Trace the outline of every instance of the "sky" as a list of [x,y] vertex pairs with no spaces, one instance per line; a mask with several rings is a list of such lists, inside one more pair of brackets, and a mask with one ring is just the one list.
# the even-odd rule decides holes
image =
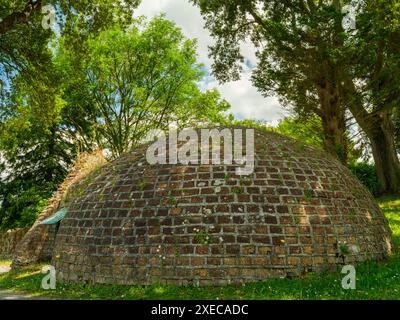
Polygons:
[[[202,89],[206,89],[217,88],[221,95],[225,99],[231,104],[232,108],[230,112],[234,114],[237,119],[249,119],[265,121],[272,125],[276,125],[279,119],[283,118],[287,113],[280,105],[277,97],[263,97],[252,84],[250,80],[251,76],[251,69],[243,70],[243,72],[240,80],[223,84],[219,84],[212,75],[205,78],[200,85]],[[212,60],[208,56],[208,46],[214,43],[207,29],[204,28],[204,21],[200,14],[200,10],[194,6],[187,0],[152,0],[150,1],[143,1],[135,13],[135,16],[143,15],[150,18],[161,13],[165,13],[168,20],[172,20],[181,28],[183,33],[186,37],[191,39],[196,38],[198,42],[198,60],[205,65],[208,72],[211,73]],[[257,64],[254,48],[251,43],[246,43],[241,46],[243,56],[254,66]]]

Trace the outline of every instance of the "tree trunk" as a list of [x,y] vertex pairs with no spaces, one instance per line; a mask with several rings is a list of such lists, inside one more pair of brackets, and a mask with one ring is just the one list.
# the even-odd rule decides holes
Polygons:
[[317,86],[320,104],[320,117],[321,117],[324,134],[324,146],[326,151],[339,159],[342,163],[346,164],[347,160],[348,148],[346,136],[346,126],[344,113],[340,105],[339,92],[333,85],[326,81],[323,81]]
[[395,133],[394,125],[392,119],[392,108],[380,108],[380,112],[376,111],[370,113],[364,109],[362,102],[352,81],[348,81],[346,87],[348,91],[349,99],[349,108],[356,120],[358,124],[368,137],[370,141],[374,160],[380,185],[380,193],[395,194],[400,192],[400,165],[395,145],[395,141],[394,137]]
[[366,127],[364,130],[369,138],[371,143],[373,155],[380,184],[381,192],[384,193],[400,193],[400,165],[396,150],[394,136],[394,127],[391,119],[391,115],[388,111],[384,113],[368,118]]

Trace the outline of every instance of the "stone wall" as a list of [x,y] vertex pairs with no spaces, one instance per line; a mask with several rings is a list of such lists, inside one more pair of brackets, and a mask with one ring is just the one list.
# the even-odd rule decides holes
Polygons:
[[16,247],[12,265],[13,268],[23,265],[31,264],[43,261],[50,261],[52,256],[57,229],[56,225],[42,225],[41,222],[55,213],[64,206],[68,199],[68,193],[71,187],[78,182],[84,180],[88,174],[103,165],[106,161],[101,150],[90,154],[82,154],[76,162],[74,166],[65,180],[60,186],[49,201],[48,205],[39,216],[37,220]]
[[69,206],[69,212],[61,224],[56,240],[53,259],[59,281],[72,282],[135,284],[168,283],[181,285],[190,284],[209,285],[249,282],[275,277],[299,277],[308,272],[335,269],[344,264],[355,264],[370,259],[382,259],[392,251],[391,232],[385,217],[366,188],[340,163],[322,152],[275,134],[260,133],[256,135],[254,172],[249,176],[236,176],[234,165],[149,165],[145,159],[146,148],[141,148],[106,165]]
[[7,258],[5,259],[11,258],[17,245],[21,240],[29,229],[30,228],[20,228],[14,230],[4,231],[0,232],[0,258]]

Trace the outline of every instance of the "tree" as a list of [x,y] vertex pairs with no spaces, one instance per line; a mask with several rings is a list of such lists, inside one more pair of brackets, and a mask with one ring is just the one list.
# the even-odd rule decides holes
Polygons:
[[253,73],[253,83],[265,95],[278,95],[283,103],[292,107],[302,116],[312,114],[321,118],[323,128],[325,149],[346,163],[347,151],[345,110],[341,101],[340,88],[340,61],[337,56],[338,50],[343,41],[340,31],[343,16],[337,6],[337,1],[330,2],[298,1],[232,1],[228,2],[217,0],[207,1],[196,0],[192,1],[199,6],[212,35],[216,38],[216,43],[211,49],[211,55],[214,59],[213,70],[220,82],[238,78],[243,58],[239,48],[240,41],[250,39],[257,48],[258,64]]
[[396,108],[394,111],[394,118],[395,132],[395,136],[397,153],[400,154],[400,108]]
[[280,121],[277,127],[277,131],[282,134],[296,139],[305,143],[306,144],[322,149],[324,148],[323,130],[320,119],[316,117],[312,119],[307,120],[295,117],[286,117]]
[[[10,1],[0,0],[0,96],[5,99],[0,100],[0,121],[4,121],[8,118],[15,115],[13,109],[18,103],[10,100],[20,88],[14,87],[14,80],[18,79],[17,87],[36,88],[29,91],[31,95],[35,95],[37,110],[41,109],[45,115],[44,108],[50,108],[46,111],[51,114],[55,106],[56,98],[54,94],[59,94],[58,101],[64,100],[68,107],[61,109],[63,121],[64,135],[68,134],[70,139],[76,143],[77,139],[82,149],[89,149],[92,145],[86,136],[90,136],[93,129],[88,121],[90,108],[84,108],[76,102],[85,100],[85,96],[70,96],[67,85],[61,81],[60,77],[66,74],[53,58],[53,53],[49,47],[61,40],[74,56],[76,65],[85,56],[87,49],[87,40],[101,31],[116,25],[129,25],[132,21],[133,11],[141,1],[137,0],[120,1],[104,0],[86,1],[88,0],[68,1],[51,0],[45,2],[41,0],[24,0]],[[52,5],[57,15],[55,21],[51,19],[47,22],[54,22],[54,29],[59,28],[59,37],[55,38],[51,29],[43,28],[43,23],[50,16],[46,6]],[[74,75],[70,74],[69,79],[65,77],[61,80],[68,82]],[[71,71],[79,71],[77,67]],[[41,97],[48,101],[40,101]],[[77,84],[76,78],[73,84]]]
[[[215,121],[222,118],[222,114],[229,106],[216,91],[202,92],[198,89],[197,84],[203,74],[201,65],[196,62],[195,42],[184,38],[180,30],[171,22],[158,17],[147,23],[139,20],[128,29],[116,28],[102,32],[89,42],[88,50],[83,67],[86,77],[86,87],[89,98],[94,104],[95,109],[92,115],[98,143],[107,148],[116,156],[129,151],[143,141],[147,134],[154,129],[166,129],[170,124],[185,125],[195,122],[199,123]],[[70,54],[60,49],[60,53],[68,71]]]
[[2,109],[2,118],[0,115],[0,148],[2,155],[0,160],[7,169],[0,182],[0,196],[3,200],[0,209],[0,227],[20,227],[30,225],[36,218],[35,214],[45,205],[47,199],[63,179],[69,166],[73,161],[75,153],[74,143],[64,133],[61,115],[64,104],[57,89],[56,73],[53,73],[54,78],[42,78],[38,76],[36,86],[32,87],[20,78],[24,72],[14,79],[12,95]]
[[394,113],[400,102],[400,94],[398,89],[400,85],[400,25],[398,21],[400,1],[367,1],[358,14],[357,23],[357,33],[352,34],[346,43],[349,49],[347,51],[353,63],[345,71],[346,79],[343,88],[346,104],[369,139],[380,183],[381,192],[393,193],[400,192],[400,164],[396,150]]
[[[71,96],[63,82],[65,73],[53,56],[52,44],[54,36],[50,29],[44,29],[41,24],[44,17],[41,11],[43,1],[0,1],[0,9],[0,162],[0,227],[8,228],[27,226],[32,224],[52,193],[63,180],[79,149],[86,149],[91,147],[90,141],[92,129],[87,114],[90,110],[78,107],[74,102],[86,98]],[[121,25],[130,23],[133,10],[139,2],[135,0],[116,5],[111,1],[104,0],[94,1],[45,1],[57,8],[58,17],[57,22],[61,35],[57,40],[62,39],[78,57],[85,54],[87,39],[111,25]]]
[[94,28],[98,25],[104,25],[105,20],[111,21],[116,17],[124,19],[129,19],[132,15],[132,10],[138,6],[140,2],[139,0],[127,0],[123,1],[107,0],[96,0],[92,1],[82,0],[49,0],[45,1],[41,0],[17,0],[13,1],[5,0],[1,0],[0,3],[1,12],[0,17],[0,37],[7,33],[15,31],[19,26],[33,23],[37,17],[43,13],[49,13],[45,7],[51,5],[57,11],[59,17],[63,17],[63,21],[59,21],[60,24],[67,23],[71,18],[76,19],[84,20],[90,23]]
[[[316,115],[321,118],[324,134],[324,146],[327,151],[337,155],[345,164],[348,146],[346,135],[346,110],[350,109],[357,122],[367,135],[371,143],[374,157],[383,192],[397,192],[400,179],[398,167],[398,158],[393,147],[393,135],[390,106],[396,103],[398,90],[394,90],[399,69],[397,65],[398,37],[397,17],[398,1],[368,1],[361,19],[365,28],[359,32],[346,32],[342,24],[344,16],[343,9],[350,1],[236,1],[227,2],[219,0],[191,0],[199,6],[206,21],[206,25],[216,39],[216,44],[211,49],[211,55],[214,59],[213,71],[222,82],[239,76],[242,58],[239,48],[240,41],[250,39],[255,45],[257,49],[258,64],[253,73],[253,83],[265,95],[277,94],[283,103],[291,107],[302,117]],[[372,82],[364,86],[364,82],[377,66],[379,81],[371,86]],[[388,21],[385,14],[388,10],[394,14],[389,16],[391,30],[385,30]],[[372,102],[380,105],[381,112],[371,112]],[[378,38],[381,32],[386,39],[380,49],[376,50],[383,41]],[[379,58],[385,58],[384,69],[379,68],[383,59]],[[359,48],[365,49],[361,55]],[[366,55],[364,60],[359,58]]]
[[[140,1],[136,0],[117,1],[109,0],[96,0],[92,1],[82,0],[50,0],[45,2],[41,0],[18,0],[12,1],[0,0],[0,85],[0,89],[11,92],[13,79],[24,71],[24,76],[19,78],[30,84],[37,82],[37,76],[46,74],[46,66],[50,65],[52,57],[51,52],[48,48],[50,40],[54,37],[51,26],[46,24],[54,23],[53,29],[58,29],[63,36],[71,43],[80,44],[91,34],[98,32],[113,23],[122,23],[129,24],[132,18],[132,13]],[[57,16],[53,17],[46,6],[52,6]]]
[[[276,129],[280,133],[285,135],[296,139],[305,143],[321,149],[325,148],[324,147],[324,135],[321,120],[319,117],[315,117],[307,119],[303,119],[298,117],[286,117],[280,121]],[[358,160],[362,155],[362,151],[346,134],[347,143],[348,147],[348,154],[345,156],[348,160],[349,164],[353,162]]]

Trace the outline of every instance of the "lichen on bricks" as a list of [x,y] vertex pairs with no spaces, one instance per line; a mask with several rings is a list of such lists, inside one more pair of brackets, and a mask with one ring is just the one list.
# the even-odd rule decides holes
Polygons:
[[220,284],[252,282],[275,277],[296,277],[312,271],[331,270],[348,263],[356,264],[371,259],[377,260],[385,258],[392,250],[391,233],[386,219],[369,192],[343,165],[323,152],[277,134],[256,130],[254,154],[254,171],[246,177],[237,175],[234,164],[151,164],[146,162],[146,145],[102,167],[87,185],[85,190],[67,204],[69,210],[57,233],[52,262],[58,272],[58,281],[75,282],[136,284],[164,283],[187,284]]

